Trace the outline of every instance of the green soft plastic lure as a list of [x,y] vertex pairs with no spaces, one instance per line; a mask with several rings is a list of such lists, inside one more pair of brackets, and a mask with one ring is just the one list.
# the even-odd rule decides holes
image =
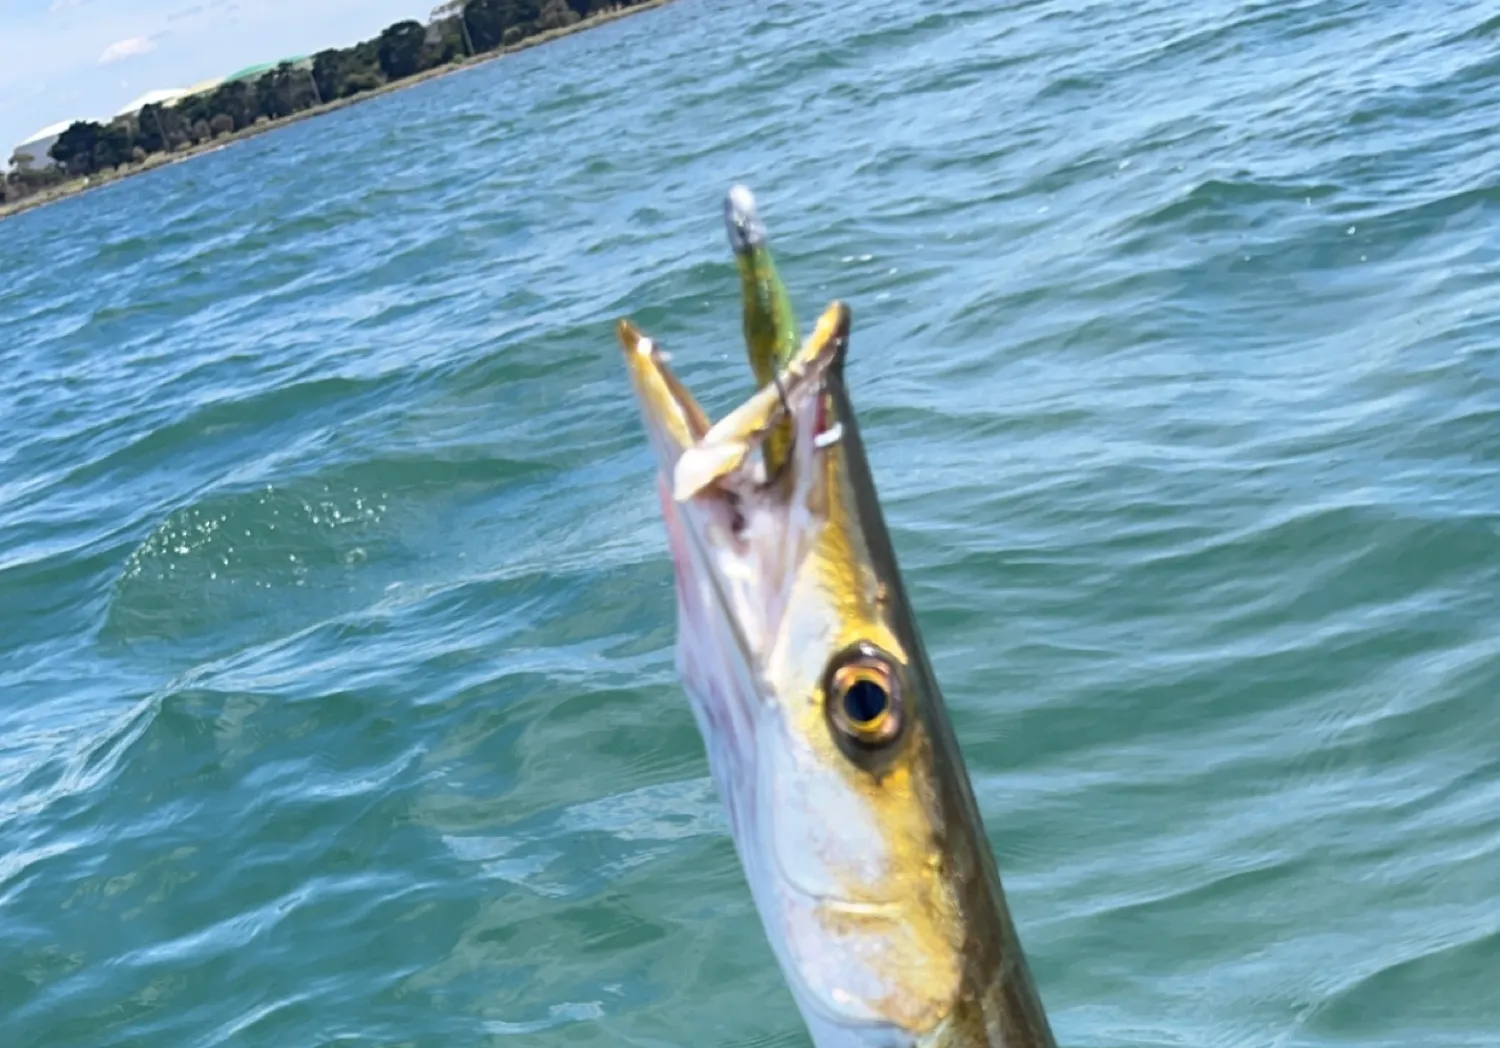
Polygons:
[[[789,295],[779,276],[769,248],[766,227],[759,215],[753,193],[744,185],[735,185],[728,193],[725,204],[726,228],[741,277],[744,335],[751,365],[757,384],[762,387],[776,380],[777,373],[792,360],[800,347],[800,335]],[[773,432],[765,447],[769,467],[774,473],[785,460],[790,440],[790,427],[783,422]]]

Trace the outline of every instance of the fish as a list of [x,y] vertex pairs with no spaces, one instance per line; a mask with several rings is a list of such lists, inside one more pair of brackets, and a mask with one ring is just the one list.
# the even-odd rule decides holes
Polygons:
[[[715,422],[671,369],[667,351],[625,317],[617,321],[617,334],[656,470],[656,485],[673,566],[677,613],[676,669],[705,747],[708,765],[761,924],[808,1033],[817,1048],[1055,1048],[1054,1036],[1012,918],[957,739],[918,628],[886,524],[844,375],[853,318],[850,305],[837,299],[826,308],[805,340],[737,407]],[[784,458],[767,455],[767,440],[778,431],[787,436]]]

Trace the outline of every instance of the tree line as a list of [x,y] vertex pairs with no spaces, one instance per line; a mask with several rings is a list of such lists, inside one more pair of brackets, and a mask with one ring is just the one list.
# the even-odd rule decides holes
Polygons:
[[1,185],[0,199],[15,200],[72,178],[98,174],[145,161],[153,154],[181,151],[260,123],[283,118],[309,108],[359,95],[465,57],[510,46],[536,34],[571,26],[584,17],[635,4],[643,0],[450,0],[434,10],[427,24],[410,19],[391,24],[376,37],[342,49],[326,49],[313,56],[311,63],[284,63],[258,77],[222,83],[213,90],[165,104],[153,104],[104,124],[80,120],[66,129],[48,151],[55,166],[12,170]]

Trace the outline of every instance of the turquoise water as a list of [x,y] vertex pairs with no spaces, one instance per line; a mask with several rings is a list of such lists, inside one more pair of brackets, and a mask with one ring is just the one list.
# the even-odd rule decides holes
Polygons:
[[890,521],[1040,987],[1063,1043],[1088,1046],[1492,1046],[1500,1025],[1500,304],[1495,295],[1500,20],[1485,3],[872,3],[823,7],[687,0],[0,223],[0,924],[0,1044],[13,1048],[551,1045],[807,1045],[745,890],[673,663],[672,579],[647,453],[610,324],[627,311],[661,339],[714,411],[750,390],[719,200],[737,178],[756,187],[804,324],[834,295],[855,308],[850,378]]

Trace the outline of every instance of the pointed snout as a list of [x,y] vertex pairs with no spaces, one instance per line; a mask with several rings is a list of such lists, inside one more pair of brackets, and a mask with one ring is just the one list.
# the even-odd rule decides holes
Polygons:
[[671,476],[677,461],[711,427],[707,415],[667,364],[667,356],[656,343],[627,319],[621,319],[617,325],[617,334],[621,344],[641,415],[660,468],[667,476]]

